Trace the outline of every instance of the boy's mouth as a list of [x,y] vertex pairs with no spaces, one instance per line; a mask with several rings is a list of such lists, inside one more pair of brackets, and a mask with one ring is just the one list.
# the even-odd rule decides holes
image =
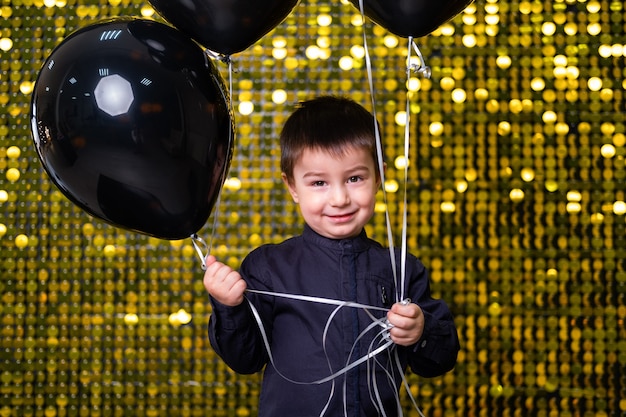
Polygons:
[[346,213],[331,215],[326,216],[332,221],[336,223],[343,223],[348,221],[352,219],[354,215],[354,212],[349,212],[351,213]]

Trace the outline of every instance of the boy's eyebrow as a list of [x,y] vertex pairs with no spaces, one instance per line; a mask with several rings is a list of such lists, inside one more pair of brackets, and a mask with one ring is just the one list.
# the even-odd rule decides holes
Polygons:
[[346,170],[346,172],[351,172],[370,171],[370,167],[366,165],[358,165],[350,169]]
[[[370,171],[369,167],[366,165],[359,165],[344,171],[347,173],[352,173],[364,171]],[[319,176],[323,175],[326,172],[322,171],[307,171],[309,172],[305,172],[302,176],[303,178]]]
[[302,178],[317,177],[323,176],[322,175],[322,173],[314,171],[308,171],[310,172],[305,172],[302,176]]
[[322,171],[307,171],[309,172],[305,172],[302,176],[302,178],[313,177],[317,177],[322,175],[325,173]]

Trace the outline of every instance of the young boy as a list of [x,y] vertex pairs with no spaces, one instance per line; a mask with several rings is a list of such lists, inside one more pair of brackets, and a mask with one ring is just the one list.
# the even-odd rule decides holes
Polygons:
[[[414,373],[427,377],[440,375],[454,368],[459,348],[458,337],[451,313],[444,302],[431,298],[427,272],[421,262],[412,255],[407,255],[404,293],[408,300],[394,300],[397,292],[389,250],[366,236],[364,227],[374,214],[375,196],[382,182],[376,155],[375,120],[370,113],[352,100],[333,97],[321,97],[300,104],[286,122],[280,137],[282,179],[306,222],[302,234],[278,244],[266,244],[252,251],[244,260],[238,273],[209,255],[203,283],[210,295],[213,310],[209,325],[210,342],[217,353],[236,373],[256,373],[265,367],[259,406],[259,417],[326,416],[397,416],[402,414],[398,398],[404,372],[408,365]],[[259,291],[345,301],[373,307],[368,315],[364,308],[345,307],[308,300],[296,300],[276,295],[260,294],[246,289]],[[386,329],[374,325],[371,315],[388,320]],[[391,346],[374,355],[375,349],[388,342]],[[371,353],[371,357],[354,366],[350,365]],[[261,328],[267,337],[269,352],[266,347]],[[253,308],[263,324],[258,325]],[[401,265],[397,255],[396,265]]]

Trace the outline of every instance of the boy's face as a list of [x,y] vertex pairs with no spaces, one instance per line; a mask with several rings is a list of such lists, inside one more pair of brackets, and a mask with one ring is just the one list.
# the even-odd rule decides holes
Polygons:
[[306,149],[294,166],[292,181],[288,181],[283,173],[283,179],[293,199],[299,206],[305,222],[320,235],[335,239],[354,237],[358,235],[374,213],[375,197],[380,184],[380,176],[376,174],[375,162],[367,149],[359,148],[349,148],[342,157],[335,157],[325,151],[314,149]]

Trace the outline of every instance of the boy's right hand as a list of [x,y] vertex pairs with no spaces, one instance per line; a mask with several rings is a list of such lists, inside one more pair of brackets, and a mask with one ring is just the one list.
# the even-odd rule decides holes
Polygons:
[[210,255],[206,257],[206,269],[203,280],[204,287],[213,298],[220,303],[227,306],[235,306],[242,303],[247,285],[239,273],[223,263],[217,261],[214,256]]

